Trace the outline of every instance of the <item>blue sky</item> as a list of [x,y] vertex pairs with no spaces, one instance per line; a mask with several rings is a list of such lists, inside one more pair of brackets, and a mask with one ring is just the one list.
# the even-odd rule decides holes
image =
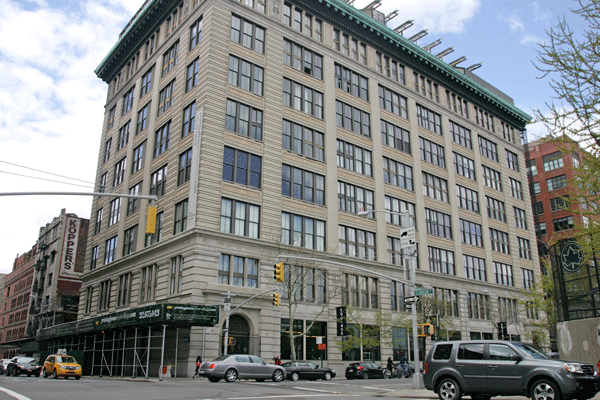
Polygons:
[[[24,1],[4,0],[0,9],[0,52],[0,188],[0,192],[67,191],[91,191],[91,184],[78,181],[70,181],[83,186],[75,186],[24,177],[25,175],[63,182],[67,180],[17,166],[21,166],[92,182],[95,176],[107,86],[92,73],[115,42],[122,29],[142,4],[144,0],[38,0]],[[484,63],[475,73],[513,98],[516,106],[530,115],[552,97],[552,93],[546,80],[537,79],[540,75],[531,62],[537,57],[536,44],[547,39],[546,31],[564,14],[577,28],[582,26],[568,10],[578,4],[571,0],[524,1],[520,0],[401,0],[384,0],[378,10],[387,13],[399,9],[399,16],[388,24],[393,28],[407,20],[414,19],[416,24],[404,33],[408,38],[423,29],[429,29],[429,34],[417,43],[424,46],[442,37],[443,43],[434,49],[438,52],[451,46],[456,50],[444,59],[448,63],[462,56],[468,56],[461,66]],[[52,220],[62,209],[86,218],[90,217],[91,197],[21,196],[16,197],[0,196],[0,273],[10,273],[15,256],[28,251],[37,239],[39,228]],[[545,134],[541,126],[531,126],[528,135],[530,140]],[[371,1],[355,0],[355,6],[360,9]]]

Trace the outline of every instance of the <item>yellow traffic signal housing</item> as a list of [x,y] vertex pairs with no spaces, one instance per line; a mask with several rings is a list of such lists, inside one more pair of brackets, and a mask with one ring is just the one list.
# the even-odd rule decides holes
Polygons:
[[280,294],[278,293],[274,293],[273,296],[273,305],[278,306],[279,306],[279,304]]
[[157,207],[153,206],[148,206],[147,211],[147,217],[146,228],[145,233],[150,234],[154,234],[156,229],[156,223]]
[[233,337],[228,337],[228,346],[234,346],[236,343],[236,339]]
[[284,280],[284,265],[281,261],[280,263],[274,265],[274,279],[278,282],[283,282]]
[[434,335],[434,325],[428,323],[426,324],[418,324],[418,336],[421,337],[429,337]]

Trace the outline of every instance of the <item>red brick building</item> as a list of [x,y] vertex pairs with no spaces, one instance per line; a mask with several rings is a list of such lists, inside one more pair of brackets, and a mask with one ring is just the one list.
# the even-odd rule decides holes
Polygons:
[[28,310],[36,261],[37,245],[34,245],[31,250],[17,257],[14,262],[12,272],[4,278],[3,300],[0,304],[0,358],[10,358],[20,352],[20,346],[26,335],[26,329],[28,314]]

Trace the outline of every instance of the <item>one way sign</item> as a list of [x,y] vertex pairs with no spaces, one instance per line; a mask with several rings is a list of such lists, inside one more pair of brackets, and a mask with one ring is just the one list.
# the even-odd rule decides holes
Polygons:
[[413,225],[412,227],[404,228],[400,230],[400,245],[401,249],[404,249],[409,248],[416,245],[416,237],[415,228]]

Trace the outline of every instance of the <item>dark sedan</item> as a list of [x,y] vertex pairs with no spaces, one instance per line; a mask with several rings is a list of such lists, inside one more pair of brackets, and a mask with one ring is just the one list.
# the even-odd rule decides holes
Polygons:
[[328,368],[319,366],[313,362],[305,361],[294,361],[292,362],[287,362],[281,365],[287,370],[287,379],[294,381],[298,381],[300,379],[314,380],[321,379],[329,381],[336,376],[335,370]]
[[382,378],[387,379],[389,376],[386,369],[375,363],[371,362],[355,362],[357,363],[352,363],[346,368],[345,375],[346,379],[363,379]]
[[33,375],[39,378],[41,371],[41,366],[36,359],[31,357],[26,357],[18,356],[13,358],[7,367],[6,374],[8,376],[12,375],[14,376],[25,375],[25,374],[29,377]]

